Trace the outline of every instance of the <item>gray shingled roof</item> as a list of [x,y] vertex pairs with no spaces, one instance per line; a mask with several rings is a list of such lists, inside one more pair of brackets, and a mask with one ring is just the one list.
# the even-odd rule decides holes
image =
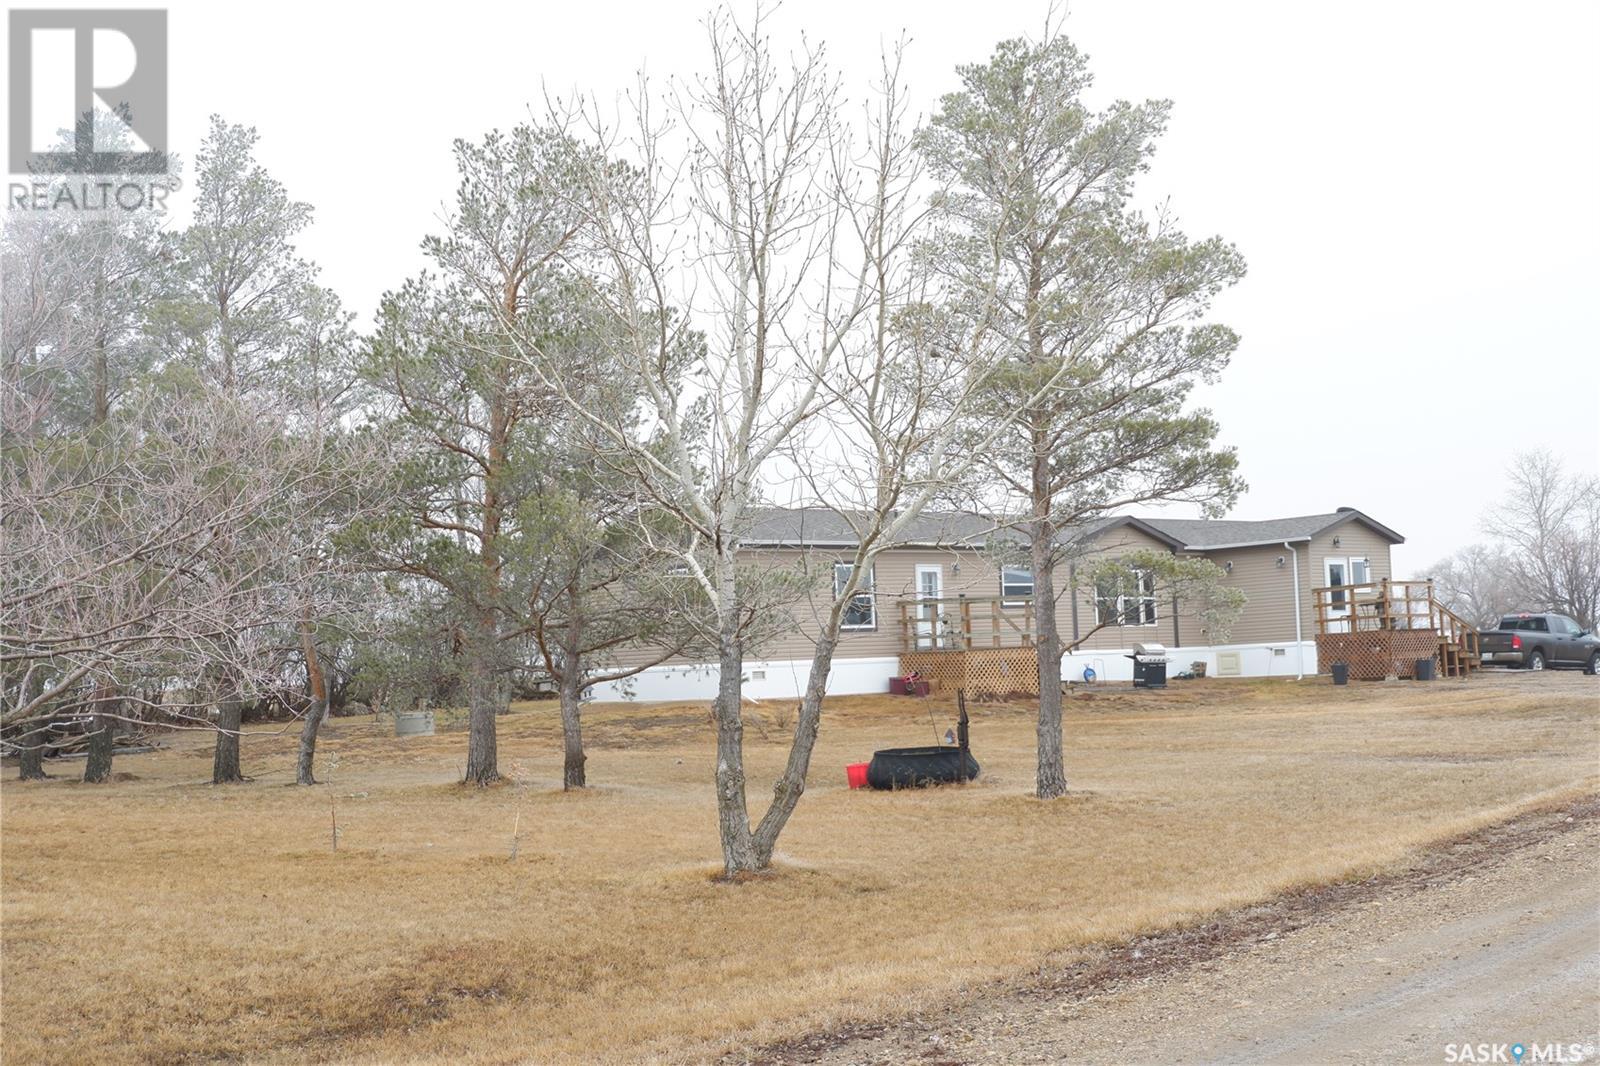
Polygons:
[[[805,508],[764,508],[754,513],[741,541],[748,545],[765,545],[833,547],[854,546],[857,542],[857,532],[847,517],[829,508],[809,507]],[[1022,542],[1022,536],[1015,528],[999,526],[993,517],[970,512],[923,512],[894,541],[900,545],[980,548],[990,543],[1009,541]],[[1130,524],[1143,529],[1158,539],[1171,539],[1173,547],[1181,547],[1176,538],[1131,516],[1109,516],[1063,530],[1058,539],[1067,542],[1120,524]]]
[[[744,544],[777,545],[854,546],[859,536],[851,521],[837,511],[819,507],[799,508],[765,508],[755,512],[741,538]],[[925,512],[912,521],[896,542],[903,544],[961,546],[979,546],[998,536],[994,519],[979,514],[960,512]]]
[[[1172,542],[1174,547],[1204,549],[1305,540],[1343,522],[1357,519],[1398,544],[1405,538],[1355,509],[1346,508],[1332,513],[1257,521],[1148,518],[1113,516],[1086,523],[1062,534],[1065,541],[1120,524],[1129,524]],[[856,545],[857,533],[850,519],[827,507],[800,508],[763,508],[753,513],[741,540],[748,545],[843,547]],[[1013,529],[998,529],[993,517],[967,512],[935,512],[920,514],[896,540],[896,544],[980,547],[989,542],[1021,538]]]
[[1276,543],[1308,539],[1332,527],[1351,520],[1359,520],[1395,543],[1403,542],[1403,537],[1354,508],[1344,508],[1331,513],[1255,521],[1147,518],[1146,523],[1183,542],[1186,547],[1200,549]]

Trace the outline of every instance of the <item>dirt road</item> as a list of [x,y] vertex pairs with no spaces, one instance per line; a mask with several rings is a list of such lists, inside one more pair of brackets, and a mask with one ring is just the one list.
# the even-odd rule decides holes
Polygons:
[[1405,869],[1364,883],[1309,891],[1252,911],[1231,915],[1204,929],[1154,937],[1056,973],[1046,970],[1012,986],[978,992],[969,1000],[891,1024],[826,1034],[757,1057],[776,1061],[838,1063],[1435,1063],[1471,1060],[1517,1062],[1512,1045],[1522,1043],[1526,1063],[1558,1044],[1562,1062],[1595,1062],[1600,1041],[1600,809],[1592,802],[1559,812],[1531,816],[1431,851]]

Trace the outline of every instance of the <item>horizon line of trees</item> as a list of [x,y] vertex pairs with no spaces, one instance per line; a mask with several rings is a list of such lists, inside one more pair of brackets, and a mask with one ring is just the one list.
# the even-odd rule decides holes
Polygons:
[[1482,514],[1480,529],[1488,539],[1470,545],[1435,563],[1430,570],[1437,596],[1461,617],[1485,629],[1496,626],[1503,615],[1523,611],[1566,614],[1592,633],[1600,623],[1600,477],[1568,472],[1559,458],[1544,449],[1516,453],[1507,470],[1509,486],[1505,495]]

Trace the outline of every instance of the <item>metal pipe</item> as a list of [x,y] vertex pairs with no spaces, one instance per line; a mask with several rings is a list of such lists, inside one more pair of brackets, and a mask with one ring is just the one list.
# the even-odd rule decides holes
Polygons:
[[1295,628],[1297,648],[1297,680],[1304,680],[1304,648],[1303,644],[1301,606],[1299,588],[1298,552],[1287,540],[1282,543],[1293,555],[1292,572],[1293,598],[1295,621]]

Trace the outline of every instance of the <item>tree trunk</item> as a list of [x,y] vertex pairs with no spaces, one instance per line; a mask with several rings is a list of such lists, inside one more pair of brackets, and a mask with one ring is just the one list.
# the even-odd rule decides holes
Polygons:
[[581,581],[581,568],[575,568],[565,591],[568,608],[566,624],[561,631],[559,693],[564,749],[564,791],[586,787],[585,762],[581,731],[581,706],[583,663],[582,649],[583,632],[582,603],[578,589]]
[[586,787],[585,759],[581,731],[581,694],[578,664],[570,659],[564,663],[559,689],[561,717],[564,747],[564,790],[580,789]]
[[810,761],[819,732],[821,712],[829,673],[839,639],[823,635],[818,642],[797,716],[794,736],[785,770],[775,786],[773,803],[761,820],[755,833],[756,854],[761,869],[769,865],[778,838],[804,792]]
[[109,381],[108,330],[106,307],[106,279],[103,259],[97,259],[94,287],[96,326],[92,367],[92,426],[99,428],[107,422],[109,415]]
[[[19,780],[44,780],[48,778],[43,768],[44,749],[48,738],[51,719],[49,713],[42,710],[36,711],[42,717],[21,723],[22,732],[17,739],[19,750]],[[27,706],[42,692],[44,683],[43,671],[28,671],[24,676],[21,706]]]
[[213,777],[213,784],[239,783],[245,780],[241,767],[239,730],[242,724],[243,701],[230,694],[218,703],[218,730],[215,743]]
[[43,770],[43,757],[46,738],[45,722],[39,722],[34,730],[24,733],[18,738],[19,754],[19,780],[46,780],[48,775]]
[[1053,526],[1047,521],[1039,520],[1032,525],[1032,564],[1034,584],[1035,645],[1038,662],[1039,708],[1037,723],[1037,752],[1036,795],[1042,799],[1053,799],[1066,795],[1067,785],[1064,766],[1061,681],[1061,643],[1055,610]]
[[316,745],[320,728],[328,713],[328,700],[324,697],[314,699],[311,705],[306,711],[299,742],[297,759],[296,784],[308,786],[317,784],[313,771]]
[[308,786],[316,784],[313,771],[316,744],[321,726],[326,718],[329,707],[328,688],[316,646],[309,607],[303,613],[300,627],[302,648],[306,664],[308,682],[313,704],[307,709],[301,732],[297,761],[296,784]]
[[[1033,520],[1030,528],[1031,560],[1034,582],[1035,645],[1039,684],[1039,711],[1036,725],[1037,739],[1036,795],[1043,800],[1062,797],[1067,791],[1062,744],[1061,644],[1056,615],[1056,597],[1054,585],[1055,525],[1051,519],[1055,497],[1051,466],[1054,448],[1048,434],[1049,412],[1034,410],[1028,412],[1031,469],[1030,500]],[[1041,299],[1044,287],[1043,248],[1033,249],[1027,285],[1028,358],[1036,367],[1046,362]]]
[[93,718],[94,731],[90,736],[82,781],[86,783],[104,783],[109,781],[111,776],[115,737],[115,719],[108,714],[96,713]]
[[715,775],[720,843],[723,851],[725,876],[732,878],[764,869],[766,862],[759,855],[751,830],[746,800],[742,750],[742,640],[738,630],[738,613],[731,556],[718,559],[718,584],[720,603],[719,634],[719,681],[713,709],[717,735],[717,761]]
[[471,657],[468,665],[467,690],[469,717],[469,747],[464,783],[486,786],[498,780],[496,718],[499,707],[500,686],[492,668],[491,650],[480,640],[467,652]]

